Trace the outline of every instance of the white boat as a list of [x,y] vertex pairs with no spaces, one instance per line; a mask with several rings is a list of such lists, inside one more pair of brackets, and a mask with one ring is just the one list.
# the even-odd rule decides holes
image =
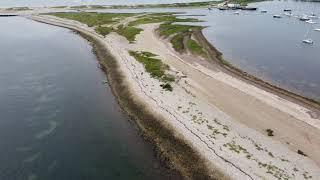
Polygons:
[[311,20],[306,21],[306,23],[312,24],[316,24],[316,22],[310,19]]
[[311,39],[305,39],[301,42],[308,44],[313,44],[313,40]]
[[311,19],[307,16],[305,15],[302,16],[298,19],[302,21],[307,21]]
[[318,31],[320,32],[320,28],[318,28],[313,30]]
[[285,12],[284,15],[287,16],[291,17],[293,15],[291,13]]
[[240,13],[241,12],[238,11],[234,12],[234,14],[239,15]]
[[273,15],[273,18],[283,18],[279,15]]

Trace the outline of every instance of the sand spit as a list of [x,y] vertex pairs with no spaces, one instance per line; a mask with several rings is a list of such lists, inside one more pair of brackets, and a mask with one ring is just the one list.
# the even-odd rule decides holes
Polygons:
[[[185,61],[180,55],[175,52],[165,40],[159,38],[155,32],[158,24],[150,24],[141,26],[144,30],[137,38],[136,43],[130,44],[125,38],[113,33],[104,38],[95,33],[93,29],[74,21],[48,16],[31,16],[35,20],[46,23],[78,30],[98,39],[111,53],[118,65],[129,91],[133,97],[143,103],[154,116],[162,117],[162,123],[170,127],[174,132],[194,149],[206,162],[209,174],[211,173],[213,179],[215,173],[222,171],[225,175],[233,179],[317,179],[320,175],[319,161],[320,137],[318,120],[310,116],[309,109],[258,88],[218,70],[214,70],[205,67],[196,62],[192,63]],[[128,50],[138,50],[151,52],[158,55],[158,58],[170,66],[170,72],[175,75],[177,80],[173,85],[174,90],[170,92],[160,88],[161,82],[151,77],[145,70],[142,64],[129,55]],[[266,136],[265,132],[267,128],[273,129],[275,134],[273,138]],[[306,153],[309,157],[302,156],[297,153],[298,148]],[[185,173],[192,178],[191,174]]]

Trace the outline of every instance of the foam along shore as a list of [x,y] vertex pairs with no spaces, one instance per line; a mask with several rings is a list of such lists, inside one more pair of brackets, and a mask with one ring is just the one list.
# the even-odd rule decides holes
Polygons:
[[[97,39],[105,46],[115,59],[124,78],[132,97],[143,102],[146,108],[156,116],[164,117],[160,119],[173,129],[175,136],[185,140],[205,161],[209,176],[217,178],[217,172],[223,172],[225,179],[317,179],[320,175],[320,128],[318,116],[311,115],[313,110],[269,92],[231,75],[217,68],[210,68],[203,66],[203,61],[191,55],[182,55],[176,52],[167,41],[159,36],[156,31],[160,23],[139,25],[143,30],[136,38],[135,43],[129,43],[127,39],[113,32],[104,37],[96,33],[93,28],[79,22],[46,15],[30,16],[34,20],[79,31]],[[143,64],[130,55],[128,51],[143,51],[152,53],[170,67],[168,71],[176,77],[176,81],[172,84],[173,92],[161,88],[162,82],[147,73]],[[268,137],[266,130],[272,130],[274,136]]]

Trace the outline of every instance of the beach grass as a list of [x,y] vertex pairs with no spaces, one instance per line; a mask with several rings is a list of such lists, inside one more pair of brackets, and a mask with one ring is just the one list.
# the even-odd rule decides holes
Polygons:
[[176,18],[178,17],[174,15],[177,13],[152,13],[154,14],[149,14],[145,15],[134,21],[130,22],[129,26],[134,26],[142,24],[157,23],[161,23],[168,22],[166,23],[179,22],[201,22],[200,20],[193,18]]
[[140,34],[141,31],[144,31],[142,29],[131,26],[125,26],[121,25],[117,28],[119,29],[116,31],[119,35],[123,36],[131,43],[133,43],[135,40],[136,35],[139,34]]
[[186,42],[187,46],[187,48],[192,52],[190,53],[203,56],[205,55],[205,51],[204,51],[203,47],[200,46],[196,41],[192,39],[188,39],[187,44]]
[[137,14],[131,13],[106,13],[86,12],[82,12],[78,13],[70,12],[64,12],[62,13],[55,13],[49,14],[62,18],[64,18],[73,20],[78,21],[87,25],[90,27],[96,26],[107,25],[108,25],[119,22],[119,19],[128,17],[136,15]]
[[167,23],[163,23],[165,24],[161,24],[158,30],[159,30],[160,35],[163,36],[167,37],[174,34],[180,33],[193,32],[191,31],[195,28],[203,28],[199,26],[185,25],[177,24]]
[[[155,58],[156,55],[149,52],[141,52],[135,51],[131,51],[128,53],[132,56],[138,61],[143,64],[147,72],[154,78],[156,78],[163,82],[164,82],[168,83],[173,81],[176,79],[171,75],[167,74],[166,71],[169,70],[169,66],[165,64],[159,59]],[[166,85],[162,88],[166,88],[170,89],[171,88],[167,85]]]
[[168,23],[164,23],[166,24],[161,24],[158,30],[160,35],[161,36],[168,37],[172,36],[170,40],[170,42],[175,50],[176,51],[180,53],[184,52],[188,49],[192,54],[201,56],[205,56],[206,54],[203,47],[196,41],[190,38],[194,31],[198,29],[204,28],[200,26],[184,25]]
[[12,11],[24,11],[33,10],[31,8],[27,7],[11,7],[13,8],[8,8],[5,10]]
[[184,38],[184,35],[180,33],[180,34],[175,35],[170,41],[170,42],[172,45],[172,46],[175,50],[175,51],[179,52],[183,52],[184,48],[185,50],[183,42]]
[[95,31],[100,34],[104,36],[105,36],[112,32],[113,30],[113,28],[109,27],[107,27],[99,26],[95,28]]

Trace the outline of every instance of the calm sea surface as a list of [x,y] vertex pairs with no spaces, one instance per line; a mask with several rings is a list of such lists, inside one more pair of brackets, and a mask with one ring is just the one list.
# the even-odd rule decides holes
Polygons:
[[134,179],[138,180],[145,179],[181,179],[175,174],[162,167],[159,161],[155,158],[151,146],[145,143],[134,124],[129,119],[120,109],[109,87],[101,82],[107,79],[97,66],[97,61],[91,51],[91,46],[83,39],[69,30],[39,23],[19,17],[12,18],[0,18],[0,128],[0,180],[79,180]]
[[114,5],[145,4],[152,4],[167,3],[188,2],[197,2],[202,1],[200,0],[1,0],[0,3],[0,7],[18,7],[31,6],[35,7],[52,6],[58,6],[65,5],[69,6],[82,5]]
[[[204,29],[204,33],[208,40],[223,53],[225,59],[244,70],[274,84],[303,95],[320,100],[320,32],[313,30],[320,27],[320,18],[312,19],[317,24],[310,24],[301,21],[294,17],[290,17],[283,15],[283,9],[288,8],[293,9],[292,14],[299,16],[305,14],[309,15],[314,13],[320,17],[320,3],[289,1],[267,1],[249,5],[260,8],[258,11],[239,11],[239,15],[235,14],[235,11],[222,11],[215,9],[210,11],[204,8],[200,9],[150,9],[128,10],[115,10],[107,12],[179,12],[183,11],[190,15],[205,15],[195,17],[207,22],[197,24],[209,27]],[[302,39],[310,38],[314,41],[313,45],[306,44],[302,43]],[[272,18],[275,13],[284,16],[280,19]],[[267,13],[261,13],[260,10],[267,10]]]

